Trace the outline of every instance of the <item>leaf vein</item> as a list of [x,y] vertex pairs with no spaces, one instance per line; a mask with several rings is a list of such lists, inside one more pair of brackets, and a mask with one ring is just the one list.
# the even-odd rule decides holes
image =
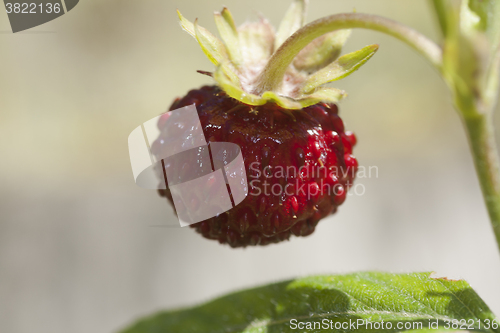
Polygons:
[[416,298],[410,293],[409,292],[408,294],[406,290],[398,289],[394,288],[387,284],[386,281],[375,278],[365,277],[368,281],[371,281],[376,283],[381,284],[387,289],[392,290],[396,292],[399,292],[408,299],[410,298],[414,300],[425,308],[429,309],[435,316],[439,316],[439,315],[436,310],[432,308]]
[[[463,302],[461,298],[460,298],[447,286],[440,280],[438,279],[434,279],[436,280],[447,290],[462,304],[473,317],[474,318],[479,319],[469,307]],[[492,328],[491,326],[488,330],[491,332],[495,333],[495,329],[494,331]]]

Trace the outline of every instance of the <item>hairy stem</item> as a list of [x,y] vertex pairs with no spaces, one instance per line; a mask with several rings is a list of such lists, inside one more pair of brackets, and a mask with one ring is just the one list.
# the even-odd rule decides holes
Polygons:
[[388,34],[404,42],[413,48],[422,55],[438,69],[441,70],[442,64],[442,52],[439,46],[425,36],[415,30],[395,21],[382,17],[374,15],[353,13],[346,13],[333,15],[316,20],[304,26],[287,39],[273,55],[266,66],[263,71],[257,79],[254,92],[259,94],[269,90],[275,92],[282,82],[287,68],[291,63],[297,54],[307,45],[316,38],[326,33],[333,31],[342,29],[361,28],[374,30]]
[[462,117],[470,145],[471,150],[484,199],[489,215],[498,246],[500,251],[500,163],[495,138],[491,112],[481,113],[468,114]]

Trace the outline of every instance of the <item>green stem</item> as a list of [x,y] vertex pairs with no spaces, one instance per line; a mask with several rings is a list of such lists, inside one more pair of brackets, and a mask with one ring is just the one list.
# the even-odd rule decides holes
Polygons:
[[287,68],[291,63],[297,54],[307,45],[316,38],[326,33],[342,29],[361,28],[374,30],[388,34],[404,42],[413,48],[427,59],[437,68],[441,71],[442,63],[442,52],[439,46],[425,36],[415,30],[395,21],[382,17],[374,15],[354,13],[343,13],[321,18],[306,25],[289,37],[272,56],[261,74],[256,81],[255,89],[255,93],[260,94],[266,91],[276,91],[282,82]]
[[481,113],[473,113],[469,112],[462,117],[469,141],[472,155],[482,191],[498,246],[500,251],[500,165],[495,138],[491,112]]
[[[312,22],[301,28],[286,40],[272,56],[265,68],[257,79],[255,86],[255,93],[260,94],[266,91],[275,91],[279,88],[288,67],[299,52],[317,37],[329,32],[342,29],[361,28],[374,30],[388,34],[404,42],[422,55],[444,76],[443,67],[443,56],[441,48],[422,34],[408,27],[397,22],[383,17],[365,14],[349,13],[329,16]],[[462,89],[458,89],[451,80],[450,87],[456,97],[456,105],[464,123],[478,177],[499,249],[500,251],[500,161],[495,141],[491,110],[484,111],[486,105],[489,110],[496,100],[498,88],[498,79],[495,75],[500,71],[500,49],[492,70],[493,74],[488,81],[486,95],[486,100],[481,103],[481,98]]]

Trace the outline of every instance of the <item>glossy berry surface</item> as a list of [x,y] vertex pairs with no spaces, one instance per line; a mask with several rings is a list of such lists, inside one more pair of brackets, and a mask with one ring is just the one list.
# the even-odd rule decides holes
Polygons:
[[[224,213],[190,226],[206,238],[216,240],[234,247],[244,247],[250,245],[265,245],[286,240],[293,236],[307,236],[314,232],[316,226],[321,219],[337,210],[346,198],[347,191],[355,177],[358,164],[351,151],[357,140],[352,132],[345,132],[342,120],[338,115],[337,105],[321,103],[291,112],[269,103],[262,106],[250,106],[229,97],[216,86],[205,86],[196,90],[192,90],[184,97],[175,101],[169,110],[195,104],[197,109],[205,137],[210,142],[230,142],[239,145],[243,156],[248,183],[248,195],[241,203]],[[172,197],[168,188],[158,192],[165,197],[172,203]],[[158,126],[161,132],[168,120],[165,116],[159,120]]]

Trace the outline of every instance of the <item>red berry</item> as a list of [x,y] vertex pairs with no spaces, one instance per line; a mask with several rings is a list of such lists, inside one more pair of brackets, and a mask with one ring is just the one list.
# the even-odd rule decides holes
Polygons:
[[358,168],[358,162],[356,158],[351,154],[345,154],[344,157],[345,164],[346,166],[346,170],[345,174],[347,177],[347,185],[350,186],[355,178]]
[[297,197],[292,195],[289,200],[290,202],[290,204],[294,214],[298,212],[299,208]]
[[335,186],[334,190],[333,201],[335,205],[340,205],[344,202],[346,198],[347,192],[345,189],[345,187],[340,184],[339,184]]
[[352,148],[353,147],[355,146],[357,142],[357,138],[355,134],[354,133],[350,131],[346,131],[345,133],[346,137],[351,144]]
[[[351,152],[356,140],[354,134],[344,131],[344,126],[335,104],[320,103],[300,110],[293,110],[293,118],[281,107],[270,103],[260,106],[250,106],[229,97],[217,86],[205,86],[200,89],[191,91],[183,98],[174,102],[171,110],[195,103],[205,136],[212,142],[231,142],[239,145],[244,159],[249,191],[247,197],[239,204],[226,212],[190,226],[206,237],[237,248],[252,245],[265,245],[289,239],[290,235],[303,236],[311,234],[320,219],[335,211],[346,198],[346,189],[352,176],[340,170],[357,170],[358,164]],[[194,197],[184,209],[197,209],[200,203]],[[168,188],[158,192],[172,203],[172,196]],[[161,149],[162,134],[153,145],[154,153]],[[161,117],[158,125],[161,130],[169,120]],[[207,186],[212,186],[212,180],[208,179]]]
[[341,134],[341,138],[345,153],[348,154],[352,153],[352,144],[351,142],[345,134],[343,134],[345,133]]

